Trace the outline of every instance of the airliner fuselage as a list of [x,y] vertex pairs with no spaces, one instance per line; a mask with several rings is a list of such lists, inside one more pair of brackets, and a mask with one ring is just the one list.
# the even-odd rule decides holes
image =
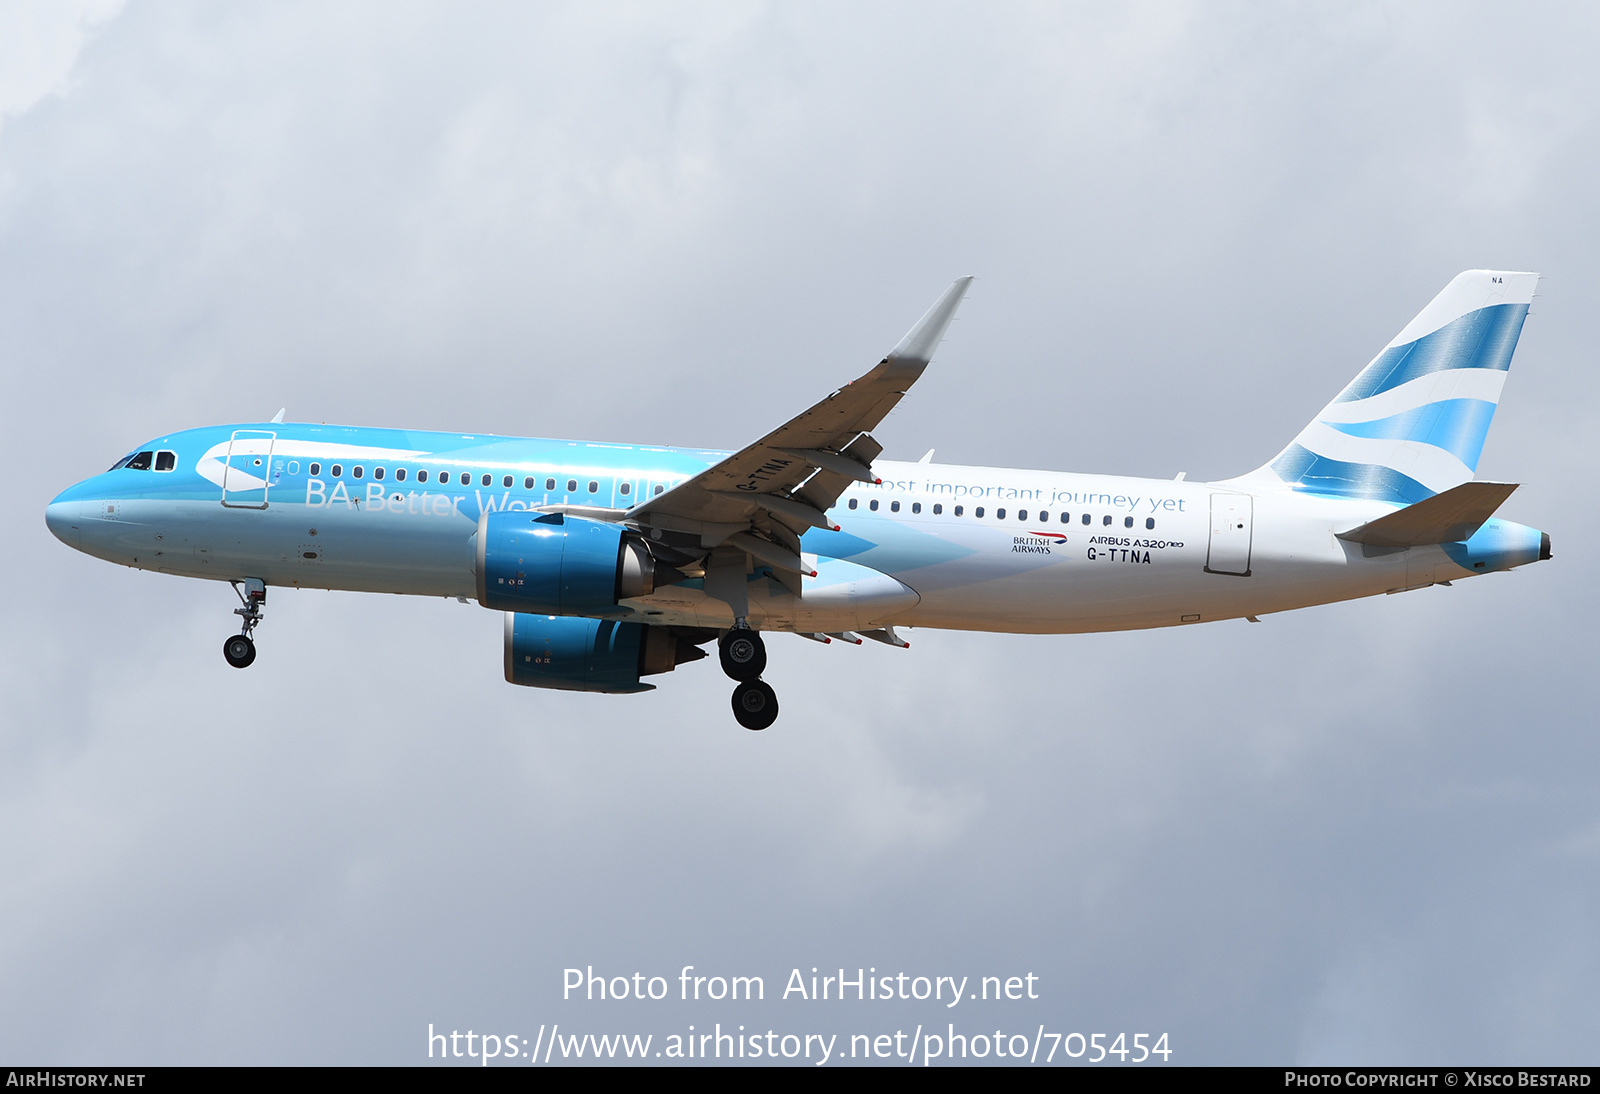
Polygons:
[[[1243,491],[1235,485],[879,460],[872,465],[882,484],[853,483],[827,515],[841,530],[809,529],[800,541],[815,570],[798,597],[751,566],[750,623],[760,629],[834,633],[882,625],[1035,633],[1062,633],[1156,627],[1244,617],[1434,584],[1538,559],[1540,533],[1495,519],[1461,550],[1437,545],[1371,556],[1335,534],[1393,510],[1379,501]],[[60,538],[88,554],[130,567],[201,578],[262,581],[269,586],[477,598],[472,539],[484,514],[568,506],[620,511],[726,459],[722,451],[260,422],[186,431],[150,441],[151,470],[119,468],[77,484],[51,503],[46,520]],[[725,630],[734,623],[727,603],[706,598],[702,581],[690,579],[623,602],[645,621]],[[224,474],[243,484],[224,505]],[[155,456],[172,452],[171,470],[155,472]],[[844,582],[856,585],[851,596],[823,595]]]
[[761,678],[767,632],[906,645],[898,627],[1041,633],[1105,631],[1206,623],[1445,583],[1550,557],[1549,536],[1491,515],[1515,487],[1472,479],[1532,292],[1535,275],[1472,271],[1458,277],[1274,461],[1239,479],[1208,483],[884,460],[871,432],[926,367],[970,280],[959,280],[876,369],[740,452],[273,422],[201,428],[158,438],[55,499],[46,512],[51,532],[78,550],[125,566],[234,583],[245,625],[224,647],[230,664],[248,666],[268,586],[469,598],[506,615],[505,677],[532,686],[610,692],[649,690],[639,679],[705,656],[697,647],[716,638],[724,670],[738,682],[733,710],[750,729],[771,724],[777,701]]

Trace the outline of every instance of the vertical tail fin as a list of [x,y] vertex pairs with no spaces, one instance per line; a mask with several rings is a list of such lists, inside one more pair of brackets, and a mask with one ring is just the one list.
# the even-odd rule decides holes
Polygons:
[[1472,479],[1538,279],[1538,274],[1477,270],[1460,273],[1266,468],[1294,489],[1313,493],[1411,504]]

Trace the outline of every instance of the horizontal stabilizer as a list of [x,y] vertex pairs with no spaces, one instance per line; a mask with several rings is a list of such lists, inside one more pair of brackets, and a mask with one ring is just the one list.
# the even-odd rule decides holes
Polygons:
[[1517,488],[1517,484],[1470,481],[1345,532],[1338,533],[1338,538],[1375,547],[1400,548],[1463,541],[1471,538]]

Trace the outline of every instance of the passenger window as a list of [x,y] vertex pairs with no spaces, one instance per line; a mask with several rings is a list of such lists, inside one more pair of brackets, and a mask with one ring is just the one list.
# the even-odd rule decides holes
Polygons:
[[1153,530],[1155,526],[1155,522],[1153,518],[1147,518],[1145,524],[1146,530]]
[[471,486],[471,474],[468,472],[462,472],[460,475],[460,484],[464,486]]
[[974,516],[977,518],[982,518],[985,512],[984,507],[979,506],[974,509]]
[[900,502],[897,500],[891,502],[890,509],[891,512],[899,512],[901,507]]
[[572,493],[577,491],[577,480],[568,480],[567,487],[567,492]]
[[1102,522],[1104,526],[1110,526],[1112,523],[1112,518],[1110,514],[1104,516]]
[[139,452],[127,462],[126,467],[130,469],[139,470],[148,470],[152,467],[153,452],[149,451]]
[[503,476],[502,482],[503,488],[510,488],[513,484],[513,476],[509,475]]
[[619,487],[619,491],[621,495],[626,496],[631,493],[631,484],[627,482],[622,482]]
[[848,500],[848,508],[855,511],[858,507],[858,499],[853,497]]
[[964,508],[961,504],[954,507],[953,514],[958,517],[962,516],[964,512]]
[[419,469],[417,473],[417,481],[420,483],[426,483],[429,479],[429,472],[425,469]]
[[1039,511],[1038,517],[1039,523],[1048,522],[1049,516],[1047,511]]
[[320,463],[314,462],[309,465],[309,473],[314,476],[321,474]]
[[331,468],[331,477],[340,477],[342,474],[342,466],[338,464],[334,464]]
[[490,486],[492,482],[492,477],[488,472],[481,475],[481,484],[484,488]]
[[1028,518],[1028,510],[1018,510],[1018,521],[1026,521]]
[[1127,516],[1124,520],[1124,528],[1133,528],[1134,520],[1132,516]]
[[554,491],[556,487],[556,480],[553,478],[547,478],[545,485],[545,491]]
[[920,514],[922,506],[920,502],[913,502],[911,510],[913,514]]
[[1059,519],[1061,524],[1066,524],[1070,523],[1070,513],[1064,510],[1060,515]]
[[382,466],[374,468],[374,478],[381,481],[385,476],[385,470]]
[[364,473],[364,468],[360,465],[355,465],[352,470],[353,477],[359,479],[363,477]]
[[1086,526],[1090,525],[1092,522],[1091,514],[1084,513],[1081,519],[1081,523]]
[[1005,519],[1006,513],[1006,508],[1000,508],[996,510],[996,519]]
[[535,478],[531,476],[528,476],[524,478],[523,488],[527,490],[532,490],[535,486]]
[[168,451],[157,451],[155,459],[155,470],[159,472],[165,472],[172,471],[175,466],[176,457],[174,452]]
[[942,504],[936,503],[933,507],[932,511],[934,515],[938,515],[942,514]]
[[397,468],[395,475],[396,481],[405,481],[407,477],[407,470],[404,468]]
[[591,480],[588,484],[588,492],[591,494],[595,494],[598,490],[598,485],[597,481]]
[[879,502],[876,498],[869,502],[869,509],[876,512],[879,508]]

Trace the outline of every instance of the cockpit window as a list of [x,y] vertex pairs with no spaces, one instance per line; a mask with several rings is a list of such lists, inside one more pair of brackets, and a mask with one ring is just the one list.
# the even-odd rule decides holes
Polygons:
[[148,470],[152,467],[153,452],[149,451],[143,451],[135,455],[128,460],[125,465],[127,468],[137,470]]
[[154,469],[159,472],[166,472],[171,471],[175,468],[176,456],[174,452],[162,450],[156,453]]
[[134,457],[136,453],[130,453],[123,457],[109,468],[107,473],[124,468]]

